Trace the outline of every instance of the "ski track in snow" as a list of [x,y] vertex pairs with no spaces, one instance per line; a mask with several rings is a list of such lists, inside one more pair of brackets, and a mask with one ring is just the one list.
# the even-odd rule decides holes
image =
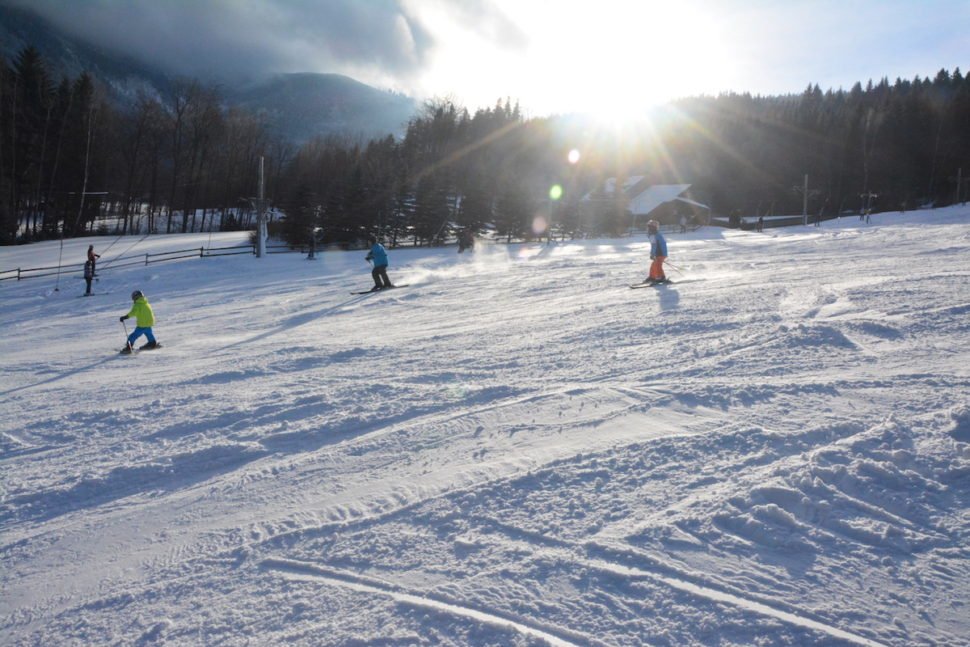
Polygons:
[[[712,588],[699,573],[681,570],[669,563],[639,553],[629,547],[593,542],[581,546],[543,536],[533,536],[514,527],[492,524],[492,529],[505,536],[503,541],[507,548],[547,559],[554,555],[559,559],[573,563],[578,567],[597,569],[606,573],[630,579],[649,578],[693,595],[827,635],[853,644],[873,646],[884,644],[806,616],[794,610],[784,610],[720,588]],[[434,599],[426,594],[386,582],[377,584],[355,574],[331,569],[325,565],[279,558],[268,558],[261,563],[264,568],[307,575],[336,586],[358,585],[359,589],[377,593],[392,594],[395,598],[432,606],[448,605],[448,611],[471,617],[473,613],[483,613],[495,622],[509,621],[493,610],[471,609],[452,600],[445,601]],[[429,501],[424,499],[386,513],[340,524],[340,530],[360,529],[364,526],[373,526],[393,516],[397,517]],[[286,536],[328,533],[337,528],[332,526],[301,529],[265,539],[260,543],[278,545]],[[603,558],[610,555],[633,557],[641,563],[645,561],[652,566],[651,570],[628,566]],[[559,636],[567,635],[562,628],[543,627],[554,636],[543,636],[550,644],[560,644]],[[601,644],[588,637],[571,634],[568,638],[581,644]],[[454,497],[462,493],[451,490],[441,496]],[[528,634],[528,627],[517,626],[518,630]],[[602,556],[594,558],[580,556],[585,553]],[[467,490],[472,491],[484,485],[479,483]],[[557,466],[552,465],[543,469],[554,471]]]
[[[452,250],[393,250],[391,276],[412,286],[373,298],[345,293],[369,280],[357,252],[324,254],[317,265],[291,257],[211,259],[104,272],[100,299],[72,299],[39,281],[0,285],[0,399],[0,629],[12,644],[105,643],[126,635],[134,643],[398,644],[705,644],[965,645],[970,574],[965,511],[970,507],[970,380],[966,352],[970,210],[888,216],[870,228],[850,222],[756,234],[715,230],[669,239],[683,283],[632,292],[627,285],[643,273],[646,245],[640,240],[486,247],[456,258]],[[116,359],[126,296],[135,285],[150,294],[165,352]],[[52,250],[42,245],[0,250],[0,270]],[[187,244],[181,236],[146,241],[154,249]],[[84,240],[65,242],[67,253],[83,254]],[[901,281],[901,273],[918,262],[921,274]]]
[[509,626],[520,633],[536,637],[555,647],[575,647],[580,644],[599,644],[587,636],[570,635],[563,639],[562,634],[571,634],[560,629],[535,626],[525,619],[508,618],[494,613],[419,594],[410,593],[391,583],[374,581],[351,573],[330,569],[320,565],[282,559],[268,559],[261,562],[264,568],[297,577],[307,577],[333,586],[348,587],[367,593],[389,596],[402,603],[466,617],[475,621],[504,627]]
[[[502,625],[509,624],[522,633],[536,635],[552,645],[570,645],[575,644],[594,645],[602,642],[560,628],[531,626],[527,620],[507,618],[493,611],[472,608],[455,602],[436,599],[424,593],[406,590],[401,586],[386,582],[375,582],[355,574],[328,568],[324,565],[279,558],[267,558],[260,565],[269,570],[309,577],[333,586],[349,586],[369,593],[389,595],[400,601],[420,606],[426,606],[485,622]],[[882,643],[798,614],[780,609],[743,597],[684,579],[687,574],[679,573],[678,577],[626,566],[602,559],[576,559],[577,547],[561,546],[558,551],[547,544],[540,549],[547,557],[554,552],[563,552],[562,557],[583,566],[630,579],[649,578],[698,597],[737,607],[745,611],[769,617],[855,644],[870,647],[885,647]],[[518,542],[521,550],[533,552],[539,547],[527,542]],[[612,552],[608,546],[588,546],[595,551]],[[662,565],[665,571],[678,572],[668,565]],[[516,542],[508,540],[509,545]]]

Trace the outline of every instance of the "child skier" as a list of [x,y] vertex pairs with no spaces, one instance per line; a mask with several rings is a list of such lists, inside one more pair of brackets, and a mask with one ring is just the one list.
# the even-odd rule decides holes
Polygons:
[[667,281],[663,268],[663,264],[667,256],[667,245],[664,237],[659,230],[659,223],[655,220],[650,220],[647,224],[648,234],[650,239],[651,245],[650,257],[652,261],[647,282],[654,283],[666,283]]
[[92,271],[92,275],[94,275],[96,271],[96,259],[100,258],[100,255],[95,253],[93,245],[89,245],[87,252],[87,260],[91,263]]
[[391,288],[395,287],[391,282],[387,274],[388,259],[386,250],[377,240],[375,236],[371,236],[367,239],[371,245],[370,250],[365,260],[373,261],[373,265],[372,276],[376,285],[371,289],[374,291],[386,288]]
[[148,341],[137,350],[147,350],[154,349],[160,346],[156,341],[152,331],[155,320],[152,308],[141,291],[135,290],[131,296],[133,303],[131,310],[120,318],[121,323],[131,317],[136,317],[136,328],[128,337],[126,346],[121,350],[121,354],[131,354],[134,342],[144,333]]
[[92,295],[92,282],[94,275],[94,262],[90,260],[86,262],[84,268],[84,278],[86,282],[86,291],[84,296],[88,296]]

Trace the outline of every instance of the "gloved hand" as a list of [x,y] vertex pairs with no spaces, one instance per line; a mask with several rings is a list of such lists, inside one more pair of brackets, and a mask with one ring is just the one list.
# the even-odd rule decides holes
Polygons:
[[655,260],[655,256],[654,255],[650,255],[650,260]]
[[129,318],[128,315],[124,315],[120,317],[119,321],[123,322]]

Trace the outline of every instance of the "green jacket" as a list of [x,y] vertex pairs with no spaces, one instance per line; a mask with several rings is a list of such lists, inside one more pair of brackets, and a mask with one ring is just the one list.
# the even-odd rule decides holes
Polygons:
[[127,316],[136,318],[137,327],[146,328],[153,326],[155,322],[153,311],[146,298],[143,296],[135,301]]

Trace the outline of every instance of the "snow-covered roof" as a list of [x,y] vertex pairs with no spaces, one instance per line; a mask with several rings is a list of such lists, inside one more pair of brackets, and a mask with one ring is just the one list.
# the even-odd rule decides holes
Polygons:
[[648,188],[644,191],[631,199],[628,209],[635,215],[647,215],[662,204],[677,199],[679,196],[690,188],[691,184],[677,184],[675,185],[655,185]]
[[683,197],[679,197],[675,199],[679,202],[681,202],[700,208],[710,210],[709,206],[687,198]]
[[[661,205],[674,200],[678,200],[700,208],[708,209],[710,207],[680,196],[690,188],[691,184],[672,184],[670,185],[653,185],[631,197],[629,204],[630,211],[636,215],[644,215],[648,214]],[[632,176],[624,179],[622,190],[628,192],[644,180],[645,176]],[[604,184],[604,191],[606,195],[615,194],[616,178],[608,178]],[[595,199],[595,191],[585,195],[582,201],[590,201]]]

